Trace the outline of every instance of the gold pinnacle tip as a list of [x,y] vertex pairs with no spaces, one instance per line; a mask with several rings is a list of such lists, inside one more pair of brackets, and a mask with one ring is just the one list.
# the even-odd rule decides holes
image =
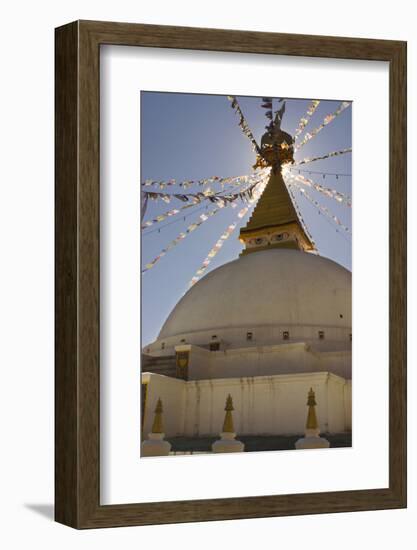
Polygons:
[[233,401],[231,395],[232,394],[228,394],[226,401],[225,410],[228,411],[232,411],[234,410],[233,405]]
[[163,433],[163,426],[162,413],[163,411],[162,402],[160,398],[159,397],[155,408],[155,413],[152,428],[152,433]]
[[318,422],[316,414],[315,405],[316,407],[315,393],[311,387],[308,393],[308,399],[307,404],[309,408],[308,411],[306,424],[306,428],[314,430],[318,428]]
[[311,387],[308,393],[308,398],[307,405],[310,406],[314,406],[317,404],[315,400],[315,393]]
[[232,398],[230,394],[227,396],[225,408],[224,410],[226,411],[223,426],[223,432],[233,433],[234,431],[234,426],[233,422],[232,411],[234,410]]

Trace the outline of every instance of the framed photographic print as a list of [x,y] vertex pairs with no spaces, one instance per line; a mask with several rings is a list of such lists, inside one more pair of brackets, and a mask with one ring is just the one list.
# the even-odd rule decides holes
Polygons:
[[78,528],[90,528],[397,508],[406,507],[406,43],[393,41],[80,21],[56,29],[56,521]]

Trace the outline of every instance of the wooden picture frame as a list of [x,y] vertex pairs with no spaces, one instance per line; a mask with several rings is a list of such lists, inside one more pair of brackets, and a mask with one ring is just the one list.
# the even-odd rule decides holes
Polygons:
[[[91,528],[249,518],[399,508],[406,507],[406,42],[268,33],[89,21],[77,21],[56,29],[56,329],[55,474],[56,486],[55,521],[77,528]],[[390,230],[389,269],[389,488],[318,493],[114,505],[100,505],[100,486],[99,447],[100,443],[99,266],[99,64],[100,46],[104,44],[331,58],[389,61],[390,111],[389,224]]]

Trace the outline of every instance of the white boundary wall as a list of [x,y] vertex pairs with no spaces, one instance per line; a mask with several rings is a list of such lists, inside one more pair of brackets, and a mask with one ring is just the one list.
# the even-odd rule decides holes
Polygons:
[[143,434],[150,432],[157,399],[161,398],[164,410],[164,430],[167,437],[180,435],[191,436],[217,435],[221,430],[224,417],[224,408],[227,395],[231,393],[235,410],[233,414],[235,430],[238,434],[303,434],[307,412],[307,396],[310,386],[315,391],[317,404],[317,415],[322,432],[336,433],[351,430],[351,382],[328,372],[316,373],[186,381],[151,373],[143,373],[142,383],[148,383]]

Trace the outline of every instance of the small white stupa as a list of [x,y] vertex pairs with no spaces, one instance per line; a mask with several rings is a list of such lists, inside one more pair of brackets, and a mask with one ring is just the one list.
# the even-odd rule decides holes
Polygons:
[[308,407],[308,412],[305,431],[305,437],[296,441],[295,446],[296,449],[306,449],[329,448],[330,444],[328,440],[319,436],[320,432],[315,407],[316,406],[315,393],[311,387],[308,395],[308,399],[307,403]]
[[231,395],[229,394],[226,400],[225,411],[226,411],[223,425],[223,429],[220,435],[220,439],[215,441],[212,446],[212,451],[215,453],[244,452],[244,443],[235,439],[237,434],[234,431],[232,412],[234,409]]
[[148,434],[148,438],[142,442],[141,449],[141,454],[143,457],[158,456],[168,456],[171,449],[171,444],[167,441],[164,440],[165,434],[164,435],[162,413],[163,411],[161,398],[159,398],[156,405],[153,424],[151,433]]

